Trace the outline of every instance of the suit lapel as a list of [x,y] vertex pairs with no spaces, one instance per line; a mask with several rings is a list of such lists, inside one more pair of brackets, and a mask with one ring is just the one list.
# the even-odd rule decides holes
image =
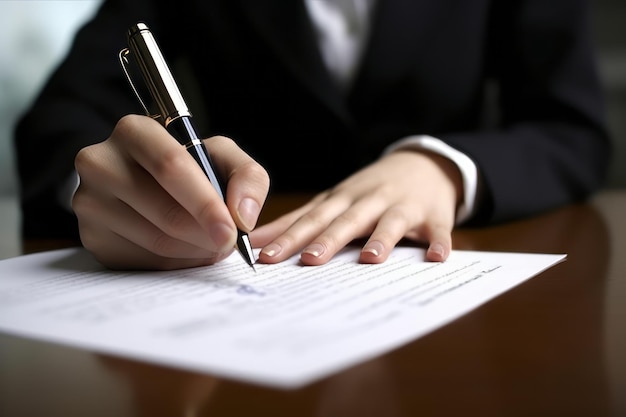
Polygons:
[[349,125],[353,123],[349,108],[356,108],[380,96],[380,89],[385,87],[384,81],[397,80],[409,72],[418,61],[415,57],[423,47],[427,47],[430,37],[436,35],[438,30],[436,25],[455,1],[389,0],[378,0],[371,28],[370,36],[352,87],[347,98],[339,89],[330,75],[322,59],[315,34],[306,9],[303,0],[284,1],[280,0],[239,0],[239,6],[252,25],[271,47],[276,55],[305,87],[340,118]]
[[280,0],[241,0],[240,6],[260,35],[264,37],[279,58],[304,85],[309,91],[326,105],[342,119],[347,122],[349,118],[343,95],[332,79],[322,59],[313,28],[303,1],[299,0],[284,1]]
[[421,49],[428,46],[429,39],[437,34],[438,30],[436,25],[454,2],[445,0],[433,1],[411,0],[378,0],[375,10],[368,43],[364,51],[359,69],[350,92],[349,101],[351,107],[364,103],[364,99],[378,96],[381,88],[385,88],[386,81],[392,80],[396,81],[411,71],[412,66],[420,61],[414,57],[420,54]]

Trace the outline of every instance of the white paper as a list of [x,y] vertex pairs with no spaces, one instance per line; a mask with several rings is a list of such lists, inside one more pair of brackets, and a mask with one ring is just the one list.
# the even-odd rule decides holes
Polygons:
[[67,249],[17,257],[0,262],[0,331],[83,348],[95,351],[276,387],[296,388],[396,348],[444,325],[564,259],[564,255],[454,251],[444,263],[424,262],[422,249],[397,247],[385,263],[374,265],[358,264],[358,248],[348,248],[326,265],[313,267],[299,265],[297,257],[277,265],[256,265],[256,275],[237,253],[217,265],[171,272],[113,272],[102,267],[83,249]]

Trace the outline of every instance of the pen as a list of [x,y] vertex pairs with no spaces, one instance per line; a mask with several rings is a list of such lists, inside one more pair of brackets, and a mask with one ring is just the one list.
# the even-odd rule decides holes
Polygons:
[[[225,186],[215,173],[210,156],[192,122],[192,117],[156,42],[147,25],[143,23],[138,23],[129,29],[127,34],[129,47],[120,51],[120,60],[129,83],[147,114],[154,118],[158,118],[170,134],[187,149],[202,169],[222,199],[225,200]],[[133,82],[127,67],[129,53],[134,56],[150,94],[158,108],[158,115],[151,115]],[[245,261],[254,269],[254,257],[248,235],[244,232],[238,229],[236,246]]]

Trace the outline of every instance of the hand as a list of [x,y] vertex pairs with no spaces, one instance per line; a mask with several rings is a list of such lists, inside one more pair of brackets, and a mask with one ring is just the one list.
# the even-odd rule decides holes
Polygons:
[[269,188],[269,178],[266,171],[231,140],[224,137],[214,137],[204,142],[218,161],[219,174],[228,182],[226,205],[191,155],[157,122],[147,117],[130,115],[121,119],[108,139],[100,143],[82,149],[76,157],[75,164],[81,183],[73,198],[72,207],[77,216],[82,243],[103,264],[111,268],[140,269],[173,269],[213,264],[227,257],[233,250],[236,238],[236,226],[247,232],[254,227]]
[[430,243],[425,257],[431,261],[444,261],[451,251],[451,233],[454,226],[456,207],[463,197],[461,174],[455,164],[443,157],[430,153],[403,150],[391,153],[351,176],[332,189],[319,194],[307,204],[253,231],[250,236],[253,247],[262,247],[259,257],[259,263],[277,263],[301,251],[301,262],[306,265],[318,265],[326,263],[341,249],[355,239],[370,236],[361,251],[359,261],[363,263],[380,263],[386,260],[391,251],[402,238]]

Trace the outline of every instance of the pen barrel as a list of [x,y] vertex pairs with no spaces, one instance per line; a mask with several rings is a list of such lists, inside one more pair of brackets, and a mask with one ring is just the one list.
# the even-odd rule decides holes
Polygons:
[[166,128],[169,133],[180,143],[185,146],[187,150],[196,161],[212,184],[222,199],[225,200],[224,190],[225,190],[223,183],[216,173],[210,154],[197,134],[190,117],[180,117],[171,121]]
[[153,99],[159,110],[159,113],[163,119],[164,124],[168,124],[173,120],[177,118],[191,115],[174,79],[172,74],[153,36],[145,23],[139,23],[128,30],[128,38],[129,48],[133,55],[140,69],[147,87]]

